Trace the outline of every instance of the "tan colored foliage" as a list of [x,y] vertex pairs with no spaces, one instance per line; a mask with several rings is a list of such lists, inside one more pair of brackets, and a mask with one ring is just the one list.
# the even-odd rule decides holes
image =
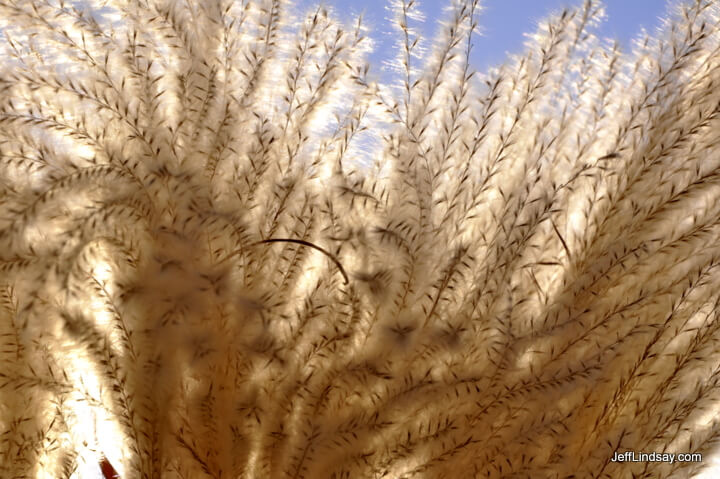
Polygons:
[[343,24],[319,7],[293,25],[285,0],[196,1],[112,0],[81,8],[63,0],[0,0],[3,33],[0,88],[0,477],[82,477],[104,460],[126,478],[649,478],[692,477],[702,463],[612,463],[614,452],[701,452],[708,458],[718,437],[720,257],[720,38],[718,2],[702,0],[675,8],[661,31],[626,54],[591,33],[604,13],[595,0],[552,17],[531,37],[525,53],[481,77],[468,61],[479,10],[476,0],[455,2],[428,55],[418,55],[414,1],[393,3],[400,40],[398,85],[383,86],[365,60],[370,47],[361,20]]

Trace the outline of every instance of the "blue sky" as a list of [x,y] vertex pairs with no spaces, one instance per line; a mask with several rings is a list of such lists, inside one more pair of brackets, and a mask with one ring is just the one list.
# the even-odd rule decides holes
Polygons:
[[[537,22],[547,17],[550,13],[560,11],[563,7],[582,4],[582,0],[482,0],[483,10],[478,19],[483,34],[475,39],[473,59],[475,68],[482,71],[491,66],[501,63],[506,57],[507,52],[516,53],[521,51],[525,39],[524,33],[533,32],[536,28]],[[631,41],[643,27],[652,32],[659,24],[659,18],[666,12],[667,0],[605,0],[607,17],[598,32],[601,36],[619,39],[625,50],[629,48]],[[388,0],[324,0],[322,3],[331,7],[341,17],[363,13],[367,24],[371,27],[371,35],[378,43],[374,56],[376,60],[394,56],[388,51],[393,45],[393,33],[387,20],[388,14],[386,7]],[[437,26],[435,22],[443,16],[443,8],[448,2],[444,0],[419,0],[421,10],[425,13],[426,19],[424,29],[425,36],[431,36]],[[299,0],[298,3],[303,10],[319,2],[312,0]]]

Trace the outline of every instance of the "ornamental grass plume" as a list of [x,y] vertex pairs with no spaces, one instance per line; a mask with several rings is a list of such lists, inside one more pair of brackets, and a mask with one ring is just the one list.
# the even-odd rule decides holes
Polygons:
[[[0,284],[0,478],[82,478],[117,473],[120,478],[688,478],[707,465],[719,435],[720,381],[720,3],[702,0],[676,6],[655,36],[648,36],[628,54],[592,33],[603,16],[602,4],[591,0],[549,18],[528,41],[525,53],[480,76],[468,61],[480,9],[477,0],[455,1],[439,33],[425,52],[417,34],[418,6],[414,0],[392,0],[398,34],[397,83],[384,85],[368,65],[369,41],[360,18],[343,24],[321,6],[298,18],[285,0],[109,0],[77,3],[65,0],[0,0]],[[630,451],[703,454],[703,462],[616,462],[616,455]]]

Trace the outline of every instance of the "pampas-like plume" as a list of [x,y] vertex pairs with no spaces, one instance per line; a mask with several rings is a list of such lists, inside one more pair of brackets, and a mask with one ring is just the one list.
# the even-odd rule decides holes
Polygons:
[[[344,25],[319,7],[295,23],[285,0],[109,0],[81,8],[65,0],[0,0],[3,35],[0,86],[0,339],[0,478],[87,477],[93,470],[126,478],[685,478],[706,466],[719,434],[720,326],[720,15],[717,2],[702,0],[676,7],[658,34],[626,54],[591,33],[604,12],[595,0],[552,17],[530,39],[525,53],[481,78],[468,62],[479,10],[476,0],[456,1],[428,53],[420,55],[414,0],[393,1],[399,35],[399,84],[386,87],[373,78],[365,58],[370,47],[361,20]],[[624,452],[703,454],[702,462],[615,461]]]

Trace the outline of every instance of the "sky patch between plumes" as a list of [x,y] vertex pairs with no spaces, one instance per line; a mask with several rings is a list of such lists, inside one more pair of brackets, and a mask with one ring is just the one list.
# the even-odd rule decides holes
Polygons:
[[[583,2],[564,0],[487,0],[481,3],[482,11],[478,18],[480,36],[475,39],[472,57],[474,67],[481,72],[505,62],[509,54],[520,54],[527,35],[535,31],[539,23],[555,12],[559,12],[565,7],[575,6]],[[667,0],[607,0],[604,2],[606,17],[596,32],[600,37],[619,41],[624,50],[630,50],[633,41],[644,29],[651,33],[660,25],[660,19],[666,12]],[[388,9],[388,0],[326,0],[322,3],[342,17],[362,14],[371,36],[376,43],[371,64],[376,65],[388,60],[395,54],[393,47],[398,35],[390,25],[391,13]],[[426,0],[417,2],[426,19],[419,28],[425,39],[433,38],[438,26],[438,21],[447,17],[444,11],[449,2],[441,0]],[[299,12],[305,12],[317,4],[314,0],[298,0],[297,5]]]

